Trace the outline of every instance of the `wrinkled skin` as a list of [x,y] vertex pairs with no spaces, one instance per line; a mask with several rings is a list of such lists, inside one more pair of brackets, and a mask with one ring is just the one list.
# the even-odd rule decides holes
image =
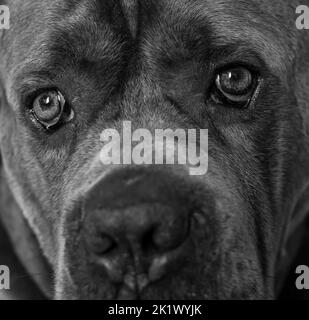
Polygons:
[[[308,212],[309,186],[309,31],[298,31],[295,26],[295,9],[299,2],[288,0],[219,0],[146,0],[129,8],[117,1],[7,0],[11,13],[11,28],[1,32],[0,55],[0,144],[2,160],[1,199],[1,219],[20,259],[30,273],[36,272],[43,276],[35,279],[47,298],[66,299],[113,299],[117,298],[168,299],[271,299],[277,296],[305,229],[304,221]],[[186,167],[130,167],[103,166],[98,157],[101,147],[100,134],[104,128],[120,129],[123,120],[131,120],[134,128],[158,129],[163,128],[207,128],[209,132],[209,170],[205,176],[190,176]],[[86,244],[99,224],[104,229],[109,224],[126,230],[139,221],[132,212],[139,217],[155,215],[167,223],[171,222],[162,210],[176,210],[180,212],[175,225],[190,221],[188,234],[175,251],[175,262],[156,279],[150,279],[142,259],[149,252],[135,255],[136,251],[116,252],[105,260],[117,267],[112,275],[103,271]],[[216,68],[226,63],[254,65],[263,80],[258,96],[249,108],[241,110],[224,106],[215,106],[206,99]],[[38,128],[29,117],[29,100],[33,92],[42,88],[59,88],[75,110],[75,120],[50,133]],[[142,184],[122,191],[128,171],[130,178],[142,175]],[[170,230],[164,229],[163,234],[171,241]],[[103,212],[94,214],[97,203]],[[124,271],[116,281],[117,269]],[[139,276],[148,281],[145,286]]]

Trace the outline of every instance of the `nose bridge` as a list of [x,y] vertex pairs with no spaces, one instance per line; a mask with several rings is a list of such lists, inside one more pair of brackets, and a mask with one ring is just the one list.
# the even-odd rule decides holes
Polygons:
[[115,170],[98,181],[88,192],[85,198],[85,203],[89,210],[94,210],[98,208],[103,208],[111,210],[116,210],[133,206],[143,203],[155,204],[156,203],[179,207],[188,207],[188,201],[191,185],[186,176],[180,176],[176,173],[174,173],[168,168],[154,165],[152,166],[129,166],[121,169]]
[[[110,109],[114,107],[120,110],[120,114],[116,117],[116,115],[108,116],[108,122],[102,110],[102,114],[95,123],[89,130],[87,138],[81,144],[70,169],[71,180],[68,186],[73,195],[89,190],[89,185],[96,183],[100,177],[113,170],[119,168],[119,164],[115,163],[105,164],[102,160],[102,151],[103,147],[111,142],[111,138],[110,134],[111,130],[117,133],[119,140],[119,151],[115,146],[115,150],[120,153],[120,166],[132,166],[136,164],[129,156],[129,163],[126,163],[123,158],[124,152],[130,154],[132,150],[142,139],[138,141],[132,141],[132,138],[127,145],[124,137],[131,136],[139,129],[147,129],[151,134],[154,142],[154,133],[156,129],[165,128],[170,128],[176,125],[177,117],[174,117],[175,123],[169,116],[167,111],[163,112],[164,108],[168,107],[168,102],[164,101],[160,88],[153,83],[144,75],[139,75],[128,81],[122,97],[116,100],[114,105],[109,105]],[[130,130],[124,132],[124,122],[130,122]],[[81,167],[80,165],[80,158],[86,159]],[[102,138],[105,131],[106,139]],[[85,154],[84,149],[90,150]]]
[[[146,74],[142,73],[134,76],[127,82],[121,102],[120,109],[121,113],[117,121],[117,129],[120,133],[121,153],[127,154],[121,161],[125,164],[132,163],[137,164],[141,161],[153,164],[188,164],[188,131],[186,128],[195,127],[177,108],[171,101],[165,97],[162,89],[158,83]],[[135,150],[143,149],[143,157],[137,151],[137,161],[131,160],[131,153],[137,145],[140,147]]]
[[161,128],[165,128],[188,127],[189,121],[188,117],[186,117],[178,110],[176,105],[169,99],[164,90],[159,79],[155,76],[153,71],[149,68],[145,62],[137,61],[136,65],[130,75],[127,79],[121,99],[121,107],[122,113],[120,118],[124,120],[128,120],[132,121],[132,126],[133,130],[139,128],[147,128],[150,130]]
[[166,104],[164,100],[161,88],[155,81],[149,78],[147,74],[140,72],[139,74],[133,75],[127,83],[125,89],[122,102],[123,118],[126,119],[131,120],[133,124],[133,129],[144,128],[154,129],[158,123],[162,122],[163,118],[161,112]]

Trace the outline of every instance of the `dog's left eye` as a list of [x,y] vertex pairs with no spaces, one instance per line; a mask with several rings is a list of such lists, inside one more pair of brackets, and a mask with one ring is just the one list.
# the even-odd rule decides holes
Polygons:
[[229,104],[233,106],[242,108],[247,107],[256,89],[258,81],[256,77],[251,71],[244,67],[234,67],[222,71],[217,73],[215,81],[215,87],[211,95],[211,97],[216,103]]
[[31,112],[36,120],[38,122],[47,129],[54,127],[62,123],[70,121],[74,117],[73,110],[68,108],[64,97],[60,91],[56,90],[47,90],[39,95],[35,98],[32,104]]

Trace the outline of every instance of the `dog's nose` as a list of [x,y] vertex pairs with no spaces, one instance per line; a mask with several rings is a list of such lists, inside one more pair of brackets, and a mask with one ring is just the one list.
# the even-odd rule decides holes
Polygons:
[[124,283],[130,290],[141,291],[150,283],[160,279],[176,267],[184,255],[186,248],[186,241],[189,230],[189,212],[188,203],[182,193],[181,185],[175,185],[176,181],[159,173],[135,172],[133,171],[116,173],[104,179],[93,188],[85,200],[83,211],[85,216],[84,227],[84,234],[88,250],[94,254],[97,265],[104,269],[106,275],[113,283]]

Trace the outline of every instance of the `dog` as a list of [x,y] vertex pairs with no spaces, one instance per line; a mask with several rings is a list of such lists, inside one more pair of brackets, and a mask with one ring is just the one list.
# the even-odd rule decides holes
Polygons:
[[[309,4],[308,0],[217,0],[79,0],[1,0],[1,4],[10,8],[10,29],[1,31],[0,54],[0,70],[1,223],[16,255],[44,298],[51,299],[274,299],[279,297],[297,253],[308,230],[307,221],[309,198],[309,31],[296,29],[296,6]],[[99,157],[102,147],[101,132],[106,129],[121,131],[123,121],[131,121],[133,131],[143,127],[152,132],[158,129],[208,129],[208,172],[202,175],[189,175],[187,165],[155,165],[103,164]]]

